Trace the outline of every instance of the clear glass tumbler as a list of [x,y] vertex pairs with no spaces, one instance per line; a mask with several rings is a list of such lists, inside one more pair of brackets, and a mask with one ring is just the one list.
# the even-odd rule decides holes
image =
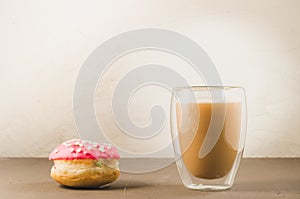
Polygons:
[[247,116],[245,92],[243,88],[239,87],[200,86],[194,87],[178,87],[173,90],[171,104],[171,124],[172,138],[177,167],[182,181],[185,186],[190,189],[203,190],[225,190],[230,188],[233,184],[244,149],[246,130]]

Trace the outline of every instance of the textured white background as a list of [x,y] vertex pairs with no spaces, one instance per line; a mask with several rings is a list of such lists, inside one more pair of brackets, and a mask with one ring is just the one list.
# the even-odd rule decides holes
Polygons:
[[[77,136],[72,113],[72,94],[77,75],[81,65],[93,49],[112,36],[121,32],[142,27],[160,27],[175,30],[187,35],[202,46],[213,60],[225,84],[245,86],[247,92],[249,115],[249,122],[245,156],[250,157],[300,157],[300,151],[300,83],[300,1],[296,0],[224,1],[215,0],[195,1],[154,0],[94,1],[78,1],[70,0],[44,1],[0,0],[0,156],[21,156],[46,157],[54,147],[63,141]],[[149,115],[135,110],[135,106],[131,106],[132,118],[145,124]],[[107,96],[110,86],[104,88],[97,93],[101,115],[101,96]],[[136,100],[152,98],[145,91],[138,94]],[[114,70],[114,75],[105,77],[106,82],[112,81],[120,75]],[[186,68],[181,72],[193,79],[193,72]],[[157,144],[165,141],[166,136],[160,140],[156,140]],[[162,91],[157,97],[165,97]],[[106,124],[110,128],[111,124],[108,120]]]

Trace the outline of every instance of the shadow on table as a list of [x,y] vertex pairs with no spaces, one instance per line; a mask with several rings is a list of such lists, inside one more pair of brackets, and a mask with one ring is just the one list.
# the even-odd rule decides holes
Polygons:
[[103,191],[108,190],[115,190],[132,189],[136,189],[146,187],[150,187],[154,185],[147,184],[139,181],[135,181],[129,180],[131,181],[118,180],[118,181],[114,183],[109,186],[101,188],[90,188],[92,187],[86,188],[81,188],[71,187],[60,185],[61,188],[65,189],[78,190],[82,191],[83,190],[96,190],[94,191],[101,190]]

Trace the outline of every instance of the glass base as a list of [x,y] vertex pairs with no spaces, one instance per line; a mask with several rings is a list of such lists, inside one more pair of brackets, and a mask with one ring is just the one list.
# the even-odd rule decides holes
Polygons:
[[227,190],[231,188],[231,186],[219,185],[210,185],[196,184],[192,184],[190,185],[186,185],[186,187],[193,190],[206,191],[222,191]]

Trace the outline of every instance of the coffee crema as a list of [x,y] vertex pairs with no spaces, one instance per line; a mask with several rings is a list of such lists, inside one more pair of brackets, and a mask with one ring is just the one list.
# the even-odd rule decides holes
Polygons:
[[[239,142],[239,136],[241,128],[241,103],[230,102],[226,103],[176,103],[176,109],[178,125],[179,139],[182,156],[184,163],[191,174],[196,177],[206,179],[217,179],[226,176],[231,170],[236,158]],[[216,120],[220,119],[224,120],[224,124],[220,129],[221,133],[213,132],[216,141],[214,146],[212,148],[204,157],[200,157],[200,150],[207,135],[208,130],[211,123],[212,110],[214,110],[216,114]]]

